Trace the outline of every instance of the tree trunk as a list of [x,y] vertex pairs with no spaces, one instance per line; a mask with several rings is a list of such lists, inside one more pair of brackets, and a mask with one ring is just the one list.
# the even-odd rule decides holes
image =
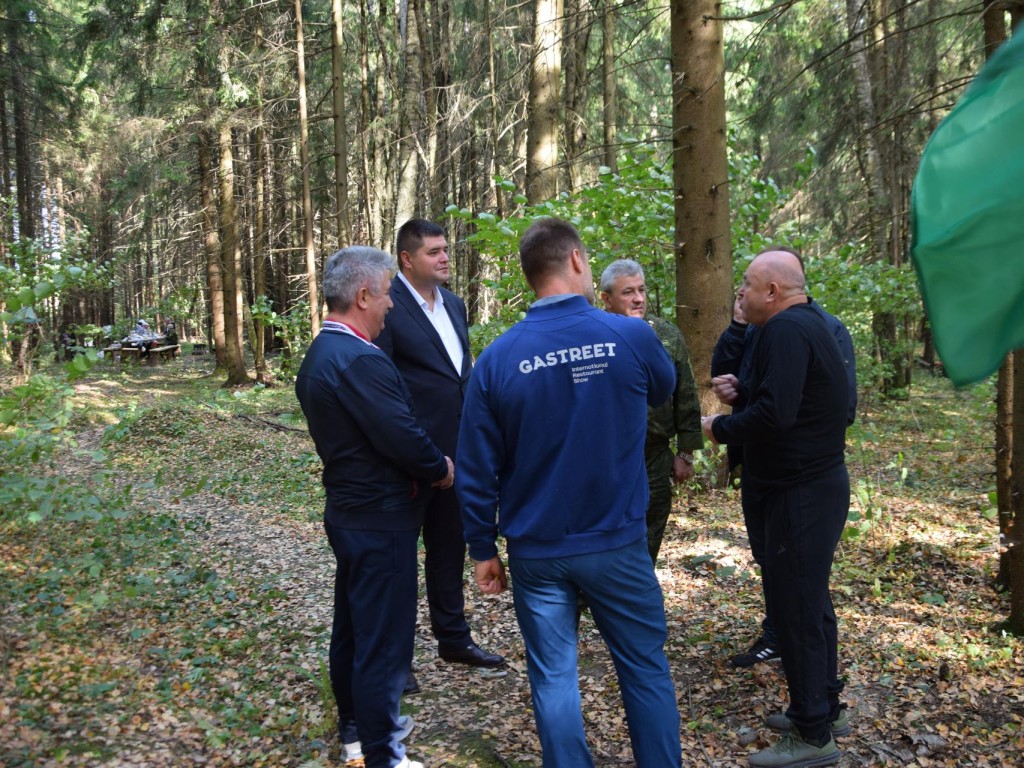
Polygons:
[[[26,92],[23,73],[24,55],[16,24],[8,19],[7,32],[10,91],[13,107],[15,150],[15,169],[18,218],[18,232],[20,240],[33,240],[36,236],[33,174],[30,141],[29,118],[26,102]],[[11,13],[24,22],[23,14],[15,10]]]
[[[254,301],[267,297],[266,271],[270,249],[270,226],[267,220],[271,205],[270,187],[267,182],[270,176],[269,147],[266,134],[265,77],[261,69],[257,78],[257,96],[258,100],[256,124],[250,135],[250,157],[255,157],[255,168],[252,174],[254,184],[253,197],[253,261],[252,268]],[[265,359],[266,345],[266,328],[262,319],[253,319],[252,343],[257,383],[266,384],[268,379]],[[260,50],[266,46],[262,22],[257,25],[256,36]]]
[[421,104],[425,84],[421,67],[421,46],[419,17],[422,11],[417,0],[409,0],[406,8],[407,14],[400,22],[405,34],[401,41],[404,58],[404,74],[400,121],[400,138],[398,150],[399,162],[399,177],[393,228],[397,228],[416,215],[417,203],[416,196],[419,185],[419,146],[423,124]]
[[1017,350],[1012,353],[1013,377],[1013,411],[1014,415],[1012,453],[1010,468],[1010,515],[1002,535],[1002,540],[1009,563],[1011,599],[1010,611],[1006,624],[1007,630],[1018,636],[1024,635],[1024,350]]
[[[265,179],[268,166],[265,133],[262,114],[251,137],[254,148],[253,154],[256,158],[254,178],[254,199],[253,288],[254,296],[258,299],[267,295],[266,267],[269,238],[266,219],[267,205],[267,192],[265,186]],[[253,344],[254,364],[257,382],[267,384],[267,377],[265,354],[266,337],[264,321],[257,319],[254,322]]]
[[198,160],[202,206],[203,212],[202,223],[207,269],[207,284],[209,301],[210,336],[215,354],[216,366],[215,373],[221,373],[227,370],[227,359],[224,318],[224,295],[220,248],[220,239],[217,222],[216,181],[212,159],[212,137],[209,129],[201,128],[199,135]]
[[617,172],[617,80],[615,74],[615,9],[612,0],[604,0],[602,16],[603,38],[602,49],[603,71],[603,151],[604,163],[613,173]]
[[301,0],[294,0],[298,99],[300,134],[299,142],[302,188],[303,245],[305,254],[306,281],[310,307],[311,333],[314,338],[318,334],[320,327],[320,306],[317,283],[317,271],[313,227],[313,217],[309,173],[309,152],[308,113],[306,95],[304,40]]
[[[13,264],[13,258],[8,263],[7,250],[7,244],[13,237],[13,209],[9,201],[12,190],[11,167],[11,156],[7,110],[7,90],[0,81],[0,264]],[[4,39],[0,39],[0,62],[6,64],[6,48]],[[5,326],[0,326],[0,334],[6,337]]]
[[490,137],[489,187],[492,197],[494,212],[499,219],[504,217],[504,211],[501,192],[495,180],[501,169],[500,156],[501,134],[499,129],[498,112],[498,88],[496,80],[496,64],[495,59],[493,23],[491,12],[490,0],[484,0],[484,13],[486,26],[487,58],[489,94],[488,93]]
[[239,246],[238,229],[234,191],[234,169],[232,131],[230,124],[226,121],[220,126],[219,137],[220,162],[221,262],[223,266],[224,321],[227,379],[225,386],[237,386],[250,383],[244,360],[242,329],[243,314],[241,273],[241,255]]
[[1006,546],[1009,534],[1013,527],[1014,515],[1012,499],[1012,468],[1014,423],[1014,391],[1015,387],[1013,357],[1012,352],[1003,362],[998,373],[996,386],[995,447],[995,472],[996,498],[1001,546],[1000,551],[999,566],[993,585],[999,592],[1011,588],[1011,562],[1010,553]]
[[714,0],[672,0],[671,12],[673,127],[673,184],[675,192],[675,215],[676,321],[685,336],[699,390],[704,393],[701,406],[704,413],[719,412],[721,407],[710,391],[710,365],[713,348],[721,332],[730,322],[733,299],[726,140],[723,41],[720,5]]
[[586,146],[587,126],[585,117],[587,89],[587,57],[592,19],[592,11],[590,0],[565,0],[567,5],[565,17],[565,41],[563,57],[565,78],[564,103],[565,158],[569,191],[581,189],[583,183],[582,154]]
[[424,75],[431,74],[431,85],[426,91],[426,121],[424,127],[426,151],[427,195],[428,218],[439,220],[444,214],[444,209],[448,201],[453,200],[454,187],[447,183],[453,175],[447,171],[456,163],[456,154],[451,145],[451,133],[455,120],[453,113],[454,100],[451,95],[453,87],[452,70],[452,44],[450,31],[453,23],[450,0],[436,0],[430,5],[434,10],[433,15],[420,14],[421,40],[430,43],[422,46],[421,69]]
[[561,54],[561,34],[563,11],[563,0],[535,0],[533,23],[533,50],[528,99],[526,163],[526,197],[531,204],[554,198],[558,191],[558,161],[559,97]]
[[338,234],[338,246],[341,247],[351,242],[351,229],[348,212],[348,157],[347,153],[348,141],[346,127],[344,65],[344,50],[342,0],[332,0],[332,92],[335,170],[335,199]]

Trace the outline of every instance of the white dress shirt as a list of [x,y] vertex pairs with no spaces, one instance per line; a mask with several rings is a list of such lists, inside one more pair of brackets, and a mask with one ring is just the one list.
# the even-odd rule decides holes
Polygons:
[[431,311],[428,303],[410,283],[403,273],[399,271],[398,275],[438,333],[457,373],[461,374],[464,354],[461,343],[450,318],[444,307],[443,299],[439,289],[435,285],[433,307]]

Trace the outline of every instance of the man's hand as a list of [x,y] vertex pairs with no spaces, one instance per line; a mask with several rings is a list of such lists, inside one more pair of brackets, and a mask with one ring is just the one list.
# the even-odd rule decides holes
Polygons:
[[673,460],[673,482],[676,484],[681,484],[691,479],[694,475],[694,469],[691,461],[689,462],[677,455]]
[[733,405],[739,394],[739,382],[736,376],[732,374],[726,374],[722,376],[714,377],[711,379],[712,391],[721,403],[727,405]]
[[712,429],[712,426],[715,420],[721,416],[717,414],[710,416],[701,416],[701,426],[703,434],[711,441],[713,445],[718,445],[717,441],[714,436]]
[[499,594],[507,588],[507,576],[504,566],[498,556],[489,560],[478,562],[474,561],[474,580],[483,594]]
[[747,322],[739,301],[739,297],[738,294],[734,301],[733,312],[732,319],[736,322],[746,324]]
[[452,461],[449,457],[445,456],[445,460],[448,468],[448,474],[444,479],[434,482],[432,486],[443,490],[452,487],[454,480],[454,465]]

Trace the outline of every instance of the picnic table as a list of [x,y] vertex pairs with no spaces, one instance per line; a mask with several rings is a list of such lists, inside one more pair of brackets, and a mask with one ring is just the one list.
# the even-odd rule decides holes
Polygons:
[[163,360],[177,356],[180,349],[180,344],[165,344],[166,337],[162,335],[151,334],[147,335],[138,334],[133,332],[119,343],[115,343],[103,350],[105,354],[110,354],[113,360],[120,362],[131,360],[139,361],[145,352],[145,356],[150,366],[158,366]]

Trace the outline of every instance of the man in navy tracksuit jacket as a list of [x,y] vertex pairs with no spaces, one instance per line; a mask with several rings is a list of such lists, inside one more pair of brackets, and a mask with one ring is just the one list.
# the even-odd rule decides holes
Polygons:
[[[704,435],[726,445],[742,444],[745,476],[757,484],[765,521],[765,558],[770,579],[766,585],[777,622],[776,631],[790,698],[788,712],[768,717],[768,726],[787,732],[776,745],[749,756],[752,767],[778,768],[828,765],[841,758],[833,737],[850,731],[839,697],[843,687],[837,673],[837,622],[828,590],[833,554],[846,521],[849,504],[849,479],[845,465],[845,439],[849,394],[845,363],[839,346],[818,310],[807,302],[802,271],[795,254],[775,249],[759,255],[747,269],[738,299],[745,318],[762,329],[752,353],[747,405],[739,414],[702,417]],[[716,392],[737,385],[736,377],[722,377],[712,380]]]
[[525,318],[489,346],[478,359],[466,396],[456,462],[458,491],[476,582],[485,593],[499,593],[508,584],[495,541],[499,534],[506,538],[516,615],[525,643],[535,716],[545,766],[580,768],[594,765],[585,738],[578,682],[576,620],[577,594],[582,594],[615,662],[638,768],[680,766],[679,718],[673,686],[663,648],[667,633],[662,596],[646,546],[645,516],[648,500],[644,440],[648,405],[658,405],[671,395],[675,382],[674,366],[652,329],[643,320],[606,313],[593,307],[593,280],[585,250],[574,227],[562,220],[542,219],[532,224],[520,241],[520,257],[525,277],[538,296]]
[[326,493],[324,524],[336,561],[334,616],[329,657],[331,682],[339,713],[339,731],[349,757],[354,757],[360,741],[367,768],[422,768],[421,763],[408,761],[400,738],[412,725],[399,723],[399,702],[413,656],[417,592],[417,544],[423,517],[422,492],[431,485],[451,487],[454,467],[417,423],[410,394],[392,360],[371,342],[380,332],[391,303],[389,291],[393,257],[377,249],[355,246],[336,252],[325,264],[323,286],[329,313],[300,366],[295,389],[324,468],[322,478]]

